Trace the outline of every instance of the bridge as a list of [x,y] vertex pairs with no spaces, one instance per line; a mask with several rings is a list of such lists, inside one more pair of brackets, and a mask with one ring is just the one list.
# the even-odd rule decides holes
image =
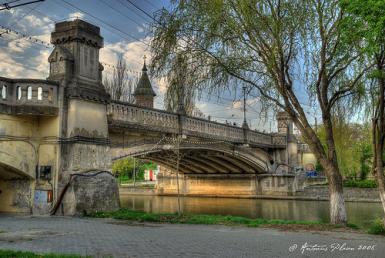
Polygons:
[[0,211],[31,212],[35,214],[48,214],[53,206],[60,207],[62,214],[76,214],[86,211],[116,209],[119,205],[119,197],[116,182],[111,175],[94,171],[110,171],[112,161],[130,156],[159,163],[165,172],[159,175],[158,194],[176,194],[176,172],[181,174],[181,190],[183,194],[245,195],[278,194],[291,195],[295,190],[295,178],[292,173],[295,166],[314,161],[310,157],[300,162],[298,144],[293,134],[293,123],[283,111],[277,116],[278,133],[268,134],[249,129],[188,116],[183,113],[173,113],[153,108],[154,93],[144,64],[141,77],[134,94],[136,102],[133,104],[111,100],[102,84],[103,67],[99,60],[99,50],[104,45],[98,27],[78,19],[73,21],[57,23],[51,35],[51,41],[55,47],[48,59],[50,70],[48,79],[12,79],[0,76]]

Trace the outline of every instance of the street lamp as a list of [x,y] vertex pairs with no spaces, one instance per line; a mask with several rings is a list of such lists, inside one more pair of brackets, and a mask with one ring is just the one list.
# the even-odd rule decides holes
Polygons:
[[245,84],[242,88],[243,92],[243,119],[244,117],[243,121],[242,128],[247,129],[249,129],[249,127],[246,120],[246,86]]

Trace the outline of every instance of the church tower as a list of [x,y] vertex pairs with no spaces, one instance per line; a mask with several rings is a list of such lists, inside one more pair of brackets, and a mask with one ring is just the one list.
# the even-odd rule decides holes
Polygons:
[[149,108],[153,108],[154,106],[154,98],[156,95],[153,89],[147,73],[147,69],[145,60],[145,56],[144,58],[144,65],[143,65],[141,78],[140,78],[134,93],[135,104],[139,106]]

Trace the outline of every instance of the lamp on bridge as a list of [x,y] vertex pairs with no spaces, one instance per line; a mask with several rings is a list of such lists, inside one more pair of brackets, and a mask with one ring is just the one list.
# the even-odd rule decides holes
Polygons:
[[243,92],[243,121],[242,128],[247,129],[249,129],[249,127],[246,120],[246,89],[247,89],[245,84],[242,88]]

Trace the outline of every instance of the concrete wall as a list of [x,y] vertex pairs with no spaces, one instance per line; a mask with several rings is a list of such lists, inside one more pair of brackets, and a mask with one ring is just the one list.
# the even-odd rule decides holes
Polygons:
[[[180,194],[188,196],[207,196],[230,197],[251,197],[261,195],[283,196],[292,195],[295,190],[293,176],[278,175],[262,176],[256,176],[252,174],[240,174],[236,175],[213,174],[195,175],[191,174],[187,175],[179,174],[179,184]],[[175,174],[171,174],[165,175],[159,174],[157,178],[157,194],[162,195],[173,195],[177,194],[177,179]]]
[[[34,200],[35,190],[54,191],[55,180],[54,179],[58,172],[58,146],[54,138],[52,143],[38,140],[42,137],[58,137],[59,131],[59,119],[55,117],[23,116],[13,116],[0,114],[0,136],[5,137],[18,137],[17,140],[8,141],[0,140],[0,211],[17,212],[30,212],[34,206]],[[36,180],[36,166],[52,166],[52,178],[51,182],[44,180]],[[46,208],[42,213],[48,213]]]
[[87,101],[76,99],[70,99],[68,107],[68,127],[67,131],[69,136],[101,137],[108,138],[107,116],[106,111],[106,106],[103,104]]
[[[379,202],[380,200],[379,196],[379,192],[377,188],[356,188],[346,187],[342,190],[344,190],[344,197],[346,201],[368,201]],[[310,198],[325,199],[325,200],[329,198],[328,191],[328,186],[308,186],[302,191],[296,193],[296,196],[301,197]]]
[[0,179],[0,212],[15,212],[28,213],[32,210],[33,192],[33,186],[34,184],[32,180],[26,179]]

